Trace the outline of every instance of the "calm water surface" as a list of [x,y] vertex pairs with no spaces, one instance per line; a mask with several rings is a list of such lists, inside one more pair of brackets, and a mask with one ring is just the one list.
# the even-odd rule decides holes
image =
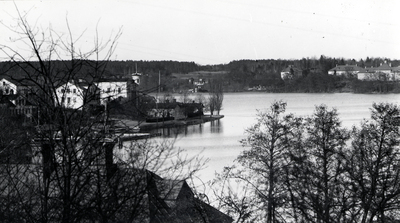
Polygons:
[[176,135],[173,130],[161,130],[166,138],[170,138],[177,137],[175,146],[185,149],[189,155],[194,155],[202,151],[202,156],[210,160],[206,168],[200,172],[200,178],[204,183],[214,178],[214,172],[221,172],[223,167],[231,165],[235,159],[243,149],[239,141],[245,137],[244,133],[246,128],[255,123],[255,119],[257,111],[267,109],[276,100],[282,100],[287,102],[287,112],[295,114],[299,116],[308,116],[312,114],[316,105],[324,104],[331,108],[333,107],[337,109],[343,125],[349,128],[354,125],[358,125],[362,119],[370,117],[370,110],[373,102],[381,102],[400,103],[400,94],[386,94],[382,95],[372,94],[356,94],[346,93],[324,94],[273,93],[224,93],[223,109],[221,112],[225,117],[219,121],[193,126],[189,126]]

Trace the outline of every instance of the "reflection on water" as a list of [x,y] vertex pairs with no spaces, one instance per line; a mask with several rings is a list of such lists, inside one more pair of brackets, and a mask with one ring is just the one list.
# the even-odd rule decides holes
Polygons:
[[171,127],[167,127],[158,129],[151,130],[150,133],[155,134],[161,134],[162,139],[163,138],[172,138],[183,137],[181,136],[187,137],[191,135],[195,135],[202,136],[203,132],[210,133],[223,133],[223,129],[222,122],[219,120],[209,122],[200,124],[184,126]]
[[211,127],[210,128],[211,133],[222,133],[223,129],[222,122],[219,120],[214,120],[216,121],[211,121],[210,124]]

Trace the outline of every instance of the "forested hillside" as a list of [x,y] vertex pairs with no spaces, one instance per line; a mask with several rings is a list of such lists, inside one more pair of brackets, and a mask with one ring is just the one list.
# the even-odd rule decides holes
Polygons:
[[[340,77],[328,76],[327,71],[337,65],[344,65],[348,64],[357,65],[361,67],[377,67],[385,61],[390,62],[393,68],[400,65],[400,60],[392,60],[385,58],[369,58],[357,60],[353,59],[335,58],[326,57],[322,55],[318,58],[305,58],[294,60],[276,59],[254,60],[242,60],[232,61],[227,64],[207,65],[200,65],[193,62],[165,61],[107,61],[106,74],[112,76],[125,75],[137,72],[142,74],[140,90],[146,93],[156,91],[160,82],[160,90],[164,92],[184,92],[194,87],[189,83],[189,79],[196,80],[201,79],[208,83],[212,82],[216,80],[223,83],[223,89],[227,92],[245,91],[251,89],[272,92],[358,92],[362,93],[371,92],[400,92],[399,83],[371,82],[365,82],[354,79],[347,79]],[[290,65],[302,70],[302,75],[295,79],[284,81],[281,79],[280,72]],[[0,65],[0,74],[7,73],[17,75],[23,71],[12,68],[11,63],[3,62]],[[62,67],[65,61],[60,61],[57,66]],[[82,76],[85,76],[85,69],[81,69]],[[203,88],[207,91],[207,83]]]

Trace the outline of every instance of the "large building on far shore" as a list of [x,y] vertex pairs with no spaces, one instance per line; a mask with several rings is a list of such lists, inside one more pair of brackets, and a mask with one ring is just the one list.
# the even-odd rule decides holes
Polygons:
[[393,67],[392,68],[391,63],[387,63],[386,60],[383,64],[382,62],[379,67],[375,67],[365,68],[363,72],[359,72],[357,78],[360,80],[372,81],[376,80],[385,81],[400,81],[400,67]]
[[364,71],[364,69],[356,64],[357,65],[337,65],[333,68],[328,71],[328,74],[331,75],[341,76],[348,77],[356,77],[357,74]]
[[359,79],[359,80],[372,81],[378,80],[383,81],[400,81],[400,67],[391,67],[391,63],[387,63],[385,60],[383,64],[382,62],[379,67],[365,67],[363,68],[356,65],[338,65],[328,71],[329,76],[330,75],[343,76],[349,78],[353,77]]

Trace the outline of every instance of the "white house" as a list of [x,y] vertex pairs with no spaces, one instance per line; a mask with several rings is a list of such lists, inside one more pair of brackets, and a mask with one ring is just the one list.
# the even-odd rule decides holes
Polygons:
[[24,79],[16,80],[11,78],[11,77],[5,76],[7,77],[0,77],[0,92],[4,95],[15,95],[17,94],[22,95],[26,95],[30,93],[35,91],[35,84],[28,80]]
[[67,108],[77,109],[81,109],[83,107],[84,103],[84,94],[85,90],[84,88],[79,86],[72,81],[73,82],[68,82],[58,87],[56,90],[57,101],[55,103],[60,106]]
[[99,90],[100,98],[100,102],[101,104],[105,104],[105,102],[114,100],[120,98],[127,98],[128,96],[128,80],[126,79],[103,79],[96,83],[97,86]]
[[15,83],[6,79],[7,78],[2,78],[0,81],[0,90],[1,90],[3,95],[10,95],[17,94],[18,87],[17,83]]
[[127,75],[119,76],[111,78],[105,78],[100,80],[95,83],[98,89],[99,93],[100,103],[104,105],[108,101],[125,98],[129,98],[134,99],[135,95],[136,88],[140,83],[140,78],[141,74],[136,72],[128,76]]
[[346,77],[357,76],[358,73],[366,71],[364,69],[364,68],[357,66],[357,64],[355,65],[335,65],[337,66],[333,68],[328,71],[328,73],[329,75],[344,76]]
[[375,67],[365,68],[363,72],[359,72],[357,76],[358,80],[367,80],[371,81],[375,80],[388,81],[400,81],[400,67],[391,67],[391,63],[388,64],[386,61],[383,63],[381,63],[379,67]]

